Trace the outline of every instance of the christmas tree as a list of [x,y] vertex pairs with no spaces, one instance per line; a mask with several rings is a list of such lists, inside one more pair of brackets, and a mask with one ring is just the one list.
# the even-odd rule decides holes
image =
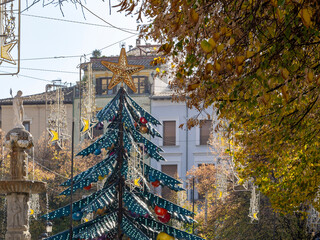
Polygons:
[[[170,226],[170,219],[175,219],[184,223],[192,223],[194,213],[152,193],[149,186],[150,183],[155,187],[166,186],[175,191],[182,191],[181,182],[152,167],[145,162],[146,157],[161,161],[165,160],[159,153],[163,150],[146,138],[147,135],[161,137],[155,127],[161,123],[153,117],[134,101],[121,86],[116,95],[96,116],[99,122],[109,122],[106,132],[92,144],[76,155],[85,157],[91,154],[100,155],[102,149],[106,149],[106,158],[94,166],[62,184],[68,188],[60,194],[69,195],[80,189],[89,188],[92,183],[104,180],[103,188],[78,201],[49,213],[44,216],[47,220],[72,215],[73,220],[78,221],[93,213],[95,217],[91,220],[73,227],[72,231],[67,230],[46,239],[52,240],[83,239],[121,239],[125,236],[133,240],[147,240],[151,239],[164,240],[182,239],[195,240],[201,240],[201,238]],[[119,63],[101,62],[113,72],[113,77],[108,88],[111,89],[119,83],[125,83],[134,91],[136,90],[131,75],[144,67],[137,65],[128,65],[125,50],[121,49]]]

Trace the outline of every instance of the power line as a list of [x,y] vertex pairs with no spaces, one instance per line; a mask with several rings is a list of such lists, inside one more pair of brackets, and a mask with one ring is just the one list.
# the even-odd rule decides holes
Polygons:
[[[19,60],[21,61],[25,61],[40,60],[60,59],[69,58],[79,58],[83,56],[84,55],[92,55],[92,53],[86,53],[88,54],[76,55],[69,55],[63,56],[45,57],[29,58],[25,58]],[[100,49],[97,49],[101,51],[110,47],[117,44],[129,39],[139,34],[134,33],[134,34],[130,36],[118,41]]]
[[[44,69],[32,68],[28,68],[20,67],[20,69],[27,70],[38,71],[53,72],[63,73],[74,74],[79,74],[78,72],[64,71],[60,70]],[[17,67],[5,66],[0,66],[0,67],[7,68],[15,68]]]
[[[48,17],[44,16],[33,15],[29,14],[22,14],[20,15],[31,17],[40,18],[45,19],[58,21],[65,22],[80,24],[93,26],[102,27],[110,28],[114,28],[116,27],[99,24],[91,23],[77,21],[64,19]],[[136,31],[138,30],[123,28],[118,28],[121,29],[131,31]],[[117,27],[116,29],[118,29]]]
[[68,177],[62,175],[46,167],[38,162],[39,161],[34,160],[35,164],[36,163],[43,168],[51,172],[56,175],[66,179],[68,179]]
[[115,26],[112,24],[108,22],[93,12],[81,3],[81,1],[77,0],[75,1],[78,2],[83,9],[85,9],[94,16],[101,20],[112,27],[121,31],[127,32],[128,33],[132,33],[132,32],[125,30]]

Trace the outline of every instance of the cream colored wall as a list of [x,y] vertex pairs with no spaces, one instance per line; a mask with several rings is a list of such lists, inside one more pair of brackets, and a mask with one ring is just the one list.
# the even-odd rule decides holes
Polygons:
[[[46,118],[48,117],[50,110],[49,105],[47,108],[47,115],[46,112],[46,105],[24,105],[24,121],[30,121],[30,131],[33,136],[35,140],[39,139],[42,134],[46,131]],[[2,128],[6,133],[13,128],[13,114],[12,105],[8,105],[2,106],[1,114]],[[71,136],[72,118],[72,104],[67,104],[66,106],[67,112],[67,116],[68,132]]]

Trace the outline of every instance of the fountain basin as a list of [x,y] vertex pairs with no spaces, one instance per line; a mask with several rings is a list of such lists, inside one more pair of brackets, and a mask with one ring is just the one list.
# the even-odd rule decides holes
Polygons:
[[0,193],[4,194],[13,193],[30,193],[32,194],[44,192],[46,191],[46,183],[44,182],[39,181],[21,180],[6,180],[4,181],[0,181]]

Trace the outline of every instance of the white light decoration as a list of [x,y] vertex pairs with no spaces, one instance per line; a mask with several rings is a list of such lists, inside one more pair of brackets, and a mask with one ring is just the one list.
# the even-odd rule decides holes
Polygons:
[[30,210],[29,212],[31,217],[34,217],[32,218],[37,219],[38,215],[40,212],[40,211],[39,194],[31,194],[30,197],[30,203],[29,201]]
[[260,196],[260,192],[255,188],[257,187],[253,185],[250,202],[249,215],[247,215],[251,218],[251,222],[258,221],[259,219],[259,215],[258,217],[259,212]]
[[64,100],[64,95],[62,89],[63,88],[58,88],[54,91],[56,91],[56,95],[53,103],[51,102],[50,114],[48,118],[48,125],[47,129],[51,137],[49,141],[51,143],[57,143],[59,147],[62,147],[63,141],[71,137],[68,135],[67,118],[66,107],[63,102]]
[[133,143],[133,147],[131,149],[130,156],[128,160],[128,169],[127,178],[125,182],[128,187],[129,185],[130,192],[134,192],[137,187],[139,188],[143,188],[144,184],[145,184],[142,178],[144,174],[144,169],[143,165],[145,156],[145,151],[143,143],[138,145],[134,144]]
[[12,72],[0,73],[0,75],[14,75],[19,73],[20,67],[20,19],[21,13],[20,8],[21,4],[21,0],[0,0],[0,65],[9,64],[18,66],[16,68],[12,68],[15,70]]
[[95,90],[93,81],[94,81],[92,69],[92,63],[90,62],[85,64],[87,67],[87,71],[88,73],[86,81],[85,79],[85,84],[83,94],[83,99],[81,102],[81,120],[82,124],[81,135],[88,135],[88,137],[92,139],[93,135],[93,127],[95,124],[96,105],[95,104]]
[[227,166],[226,161],[225,161],[222,159],[218,159],[217,163],[216,164],[216,189],[217,199],[222,199],[226,196],[227,192],[227,176],[226,172],[227,170]]

